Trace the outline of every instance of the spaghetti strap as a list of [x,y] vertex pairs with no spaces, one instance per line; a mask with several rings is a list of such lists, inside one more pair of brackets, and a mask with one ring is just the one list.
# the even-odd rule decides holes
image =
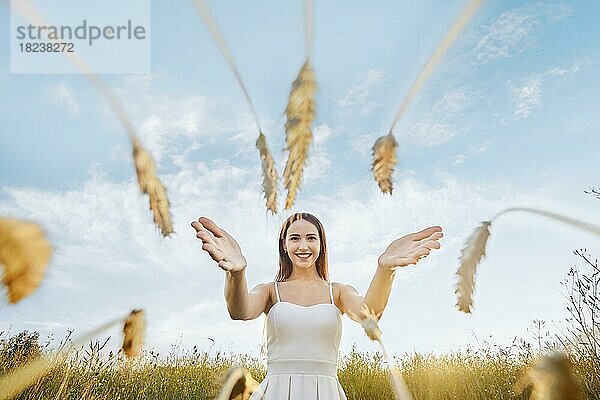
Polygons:
[[277,302],[281,302],[278,290],[277,282],[275,281],[274,280],[274,285],[276,294]]
[[329,288],[331,304],[334,304],[335,305],[333,297],[332,288],[332,284],[330,280],[329,283]]

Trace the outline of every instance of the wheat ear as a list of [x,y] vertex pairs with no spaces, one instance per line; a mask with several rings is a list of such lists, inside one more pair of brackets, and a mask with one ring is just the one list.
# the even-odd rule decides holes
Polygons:
[[303,170],[308,157],[309,148],[313,137],[311,129],[313,120],[315,116],[315,108],[314,95],[316,88],[313,70],[308,59],[307,59],[300,70],[298,76],[292,85],[286,110],[287,121],[285,125],[286,135],[286,149],[289,153],[283,174],[284,184],[288,192],[286,200],[285,209],[289,209],[293,206],[297,192],[302,180]]
[[382,192],[392,194],[393,187],[392,176],[397,161],[396,154],[396,149],[398,145],[392,133],[391,132],[386,135],[378,138],[372,148],[373,155],[372,170],[375,179],[379,187]]
[[520,395],[527,387],[532,386],[532,390],[530,400],[583,400],[584,398],[582,391],[572,373],[572,366],[568,356],[559,353],[555,353],[539,359],[534,366],[529,369],[515,384],[515,392]]
[[265,137],[261,130],[259,119],[256,110],[249,93],[242,79],[231,52],[227,46],[223,37],[204,0],[195,0],[194,3],[228,65],[233,73],[244,95],[255,121],[259,134],[256,143],[261,159],[263,178],[262,188],[266,203],[267,210],[275,214],[277,213],[277,191],[278,177],[274,162]]
[[348,311],[349,316],[353,319],[359,321],[365,332],[370,339],[378,342],[381,348],[386,366],[388,370],[388,374],[395,397],[396,400],[412,400],[412,396],[401,373],[396,364],[394,359],[389,357],[387,350],[382,339],[382,332],[378,324],[379,317],[382,316],[374,313],[364,302],[359,315],[351,311]]
[[[173,231],[170,220],[169,203],[163,186],[159,179],[154,172],[154,165],[152,161],[152,174],[154,178],[151,182],[147,182],[147,186],[153,191],[151,192],[146,191],[141,187],[143,180],[139,173],[138,162],[135,158],[136,151],[135,147],[137,143],[139,149],[141,149],[134,127],[122,103],[111,88],[105,83],[85,61],[77,52],[63,52],[62,54],[80,71],[81,71],[99,93],[103,97],[114,112],[128,135],[134,147],[134,160],[138,174],[138,180],[142,192],[150,194],[150,207],[154,215],[154,220],[165,237],[174,232]],[[15,9],[24,19],[37,25],[47,26],[52,25],[41,13],[36,7],[27,0],[14,1]]]
[[122,351],[127,357],[131,359],[139,356],[143,345],[145,326],[144,312],[140,309],[134,309],[125,320],[123,330],[124,338],[122,346]]
[[156,175],[155,170],[155,165],[150,154],[143,149],[138,139],[134,137],[132,140],[134,161],[140,190],[143,194],[148,194],[150,201],[150,209],[153,215],[153,219],[155,223],[159,228],[163,236],[167,236],[173,233],[173,228],[171,216],[169,208],[170,204],[164,187]]
[[277,202],[276,204],[277,197],[278,177],[274,160],[269,150],[264,134],[261,132],[256,142],[256,146],[259,151],[261,161],[263,177],[262,188],[266,203],[267,210],[271,211],[273,215],[277,213]]
[[474,282],[478,264],[485,255],[486,248],[486,244],[490,234],[489,229],[491,221],[484,221],[471,235],[467,240],[467,242],[461,253],[460,262],[460,266],[456,273],[458,280],[455,291],[457,295],[457,301],[456,305],[459,310],[466,313],[470,313],[473,302]]
[[225,381],[222,386],[218,396],[215,400],[248,400],[251,394],[257,390],[259,385],[258,383],[247,370],[239,366],[232,366],[227,372]]
[[10,218],[0,218],[0,265],[4,267],[4,272],[2,278],[2,283],[7,289],[9,303],[14,304],[18,302],[35,291],[44,277],[46,267],[51,257],[52,247],[46,238],[40,226],[34,223]]
[[470,313],[473,303],[472,297],[473,293],[475,276],[478,264],[485,255],[485,249],[489,234],[489,228],[492,222],[502,215],[513,212],[525,212],[538,215],[558,221],[600,236],[600,226],[571,218],[560,214],[534,208],[520,207],[516,207],[503,210],[498,213],[489,221],[483,222],[481,226],[470,236],[460,258],[461,264],[457,272],[458,281],[455,292],[458,296],[457,307],[461,312]]
[[66,359],[70,350],[83,345],[91,338],[103,332],[116,324],[124,321],[125,317],[119,317],[100,326],[74,340],[70,346],[50,356],[42,356],[23,365],[0,377],[0,400],[6,400],[15,398],[19,394],[44,376]]

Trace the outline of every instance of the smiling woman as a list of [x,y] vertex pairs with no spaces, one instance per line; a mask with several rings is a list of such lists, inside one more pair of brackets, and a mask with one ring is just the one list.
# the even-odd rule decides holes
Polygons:
[[341,334],[341,316],[345,313],[357,321],[363,317],[363,305],[369,308],[379,319],[387,304],[396,268],[414,264],[429,254],[430,250],[440,248],[439,240],[443,236],[440,227],[435,226],[405,236],[392,242],[378,260],[378,265],[370,286],[364,298],[350,285],[329,282],[325,231],[319,220],[309,213],[294,213],[284,223],[279,234],[279,269],[275,281],[261,284],[248,292],[245,274],[247,263],[236,240],[208,218],[203,217],[191,223],[203,244],[202,249],[226,271],[225,290],[228,311],[232,319],[251,320],[265,313],[267,317],[267,350],[268,358],[267,375],[252,396],[252,400],[298,399],[311,400],[332,400],[347,399],[337,377],[337,363]]

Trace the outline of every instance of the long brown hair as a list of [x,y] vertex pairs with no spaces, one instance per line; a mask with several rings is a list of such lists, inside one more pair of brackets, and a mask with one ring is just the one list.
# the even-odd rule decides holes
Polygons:
[[280,231],[279,240],[279,268],[276,281],[280,282],[285,280],[290,277],[293,269],[291,260],[285,250],[285,240],[289,226],[295,221],[303,219],[311,223],[317,228],[320,240],[320,250],[319,255],[315,263],[318,275],[325,280],[328,280],[328,272],[327,249],[325,234],[324,228],[319,220],[311,214],[307,213],[296,213],[292,215],[284,222]]

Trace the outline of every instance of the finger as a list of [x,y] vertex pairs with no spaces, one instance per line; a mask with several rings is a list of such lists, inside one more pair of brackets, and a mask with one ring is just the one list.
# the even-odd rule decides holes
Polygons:
[[193,221],[191,224],[192,227],[197,231],[203,230],[204,228],[201,223],[200,223],[197,221]]
[[427,238],[436,232],[441,232],[442,228],[439,226],[432,226],[427,228],[426,228],[421,231],[411,234],[413,240],[421,240]]
[[202,249],[208,253],[213,260],[218,262],[223,260],[224,256],[221,251],[211,244],[206,243],[202,245]]
[[441,245],[438,241],[434,240],[429,240],[431,241],[428,241],[419,245],[420,248],[433,249],[438,249],[442,246]]
[[202,240],[203,243],[210,243],[208,244],[216,245],[214,238],[208,231],[203,230],[198,232],[197,231],[196,237]]
[[211,220],[205,217],[201,217],[197,220],[204,226],[204,228],[208,230],[212,233],[218,238],[223,237],[225,232],[220,228]]
[[430,235],[430,236],[420,240],[420,242],[427,242],[431,240],[438,240],[442,238],[443,237],[443,233],[438,231]]
[[421,248],[417,250],[412,254],[414,258],[422,258],[427,256],[430,252],[430,250],[425,248]]

